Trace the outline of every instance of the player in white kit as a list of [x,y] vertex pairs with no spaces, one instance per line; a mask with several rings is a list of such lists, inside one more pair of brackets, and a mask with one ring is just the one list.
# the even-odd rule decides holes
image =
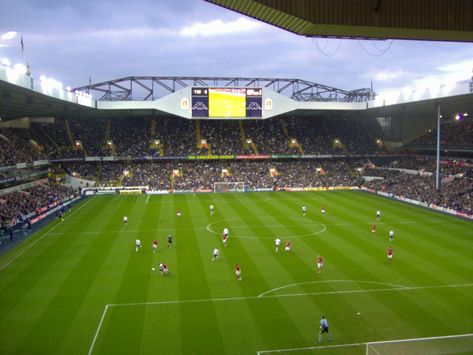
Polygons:
[[281,244],[281,239],[277,237],[275,240],[275,252],[278,252],[279,248],[279,247]]

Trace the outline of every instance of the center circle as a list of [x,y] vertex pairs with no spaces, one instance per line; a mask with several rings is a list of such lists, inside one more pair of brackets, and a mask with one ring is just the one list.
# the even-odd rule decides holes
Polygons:
[[[235,217],[213,222],[207,225],[206,229],[213,234],[222,235],[223,228],[228,228],[230,232],[230,237],[240,239],[273,239],[277,237],[284,239],[296,239],[318,235],[326,231],[326,226],[322,223],[311,221],[305,218],[286,218],[292,222],[289,224],[282,224],[284,223],[277,224],[273,221],[266,224],[258,218],[245,218],[245,222],[250,222],[250,224],[242,225],[234,225],[229,221],[242,221],[242,219],[238,217]],[[307,233],[295,235],[283,235],[277,232],[273,232],[270,228],[283,227],[295,227],[295,226],[312,228],[317,227],[317,230]],[[248,231],[255,228],[266,229],[262,234],[267,234],[269,229],[272,236],[256,236],[246,232],[246,236],[244,230]],[[297,223],[297,220],[303,221],[303,223]],[[251,223],[251,221],[256,221],[259,223]],[[216,228],[221,228],[217,232]]]

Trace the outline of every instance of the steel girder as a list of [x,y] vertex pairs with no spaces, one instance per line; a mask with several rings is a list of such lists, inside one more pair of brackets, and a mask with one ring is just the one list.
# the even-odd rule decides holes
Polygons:
[[73,90],[99,93],[101,95],[97,100],[102,101],[153,100],[187,87],[265,87],[298,101],[337,102],[364,102],[373,99],[375,94],[371,89],[365,88],[348,91],[300,79],[276,78],[218,77],[182,77],[160,76],[131,76],[75,88]]

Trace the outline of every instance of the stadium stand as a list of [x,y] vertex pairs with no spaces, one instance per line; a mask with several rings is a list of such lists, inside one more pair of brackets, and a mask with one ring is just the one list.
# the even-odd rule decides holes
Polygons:
[[[398,151],[396,156],[390,156],[383,146],[376,142],[382,135],[381,127],[374,119],[318,118],[289,117],[266,120],[237,121],[227,120],[187,120],[174,117],[144,118],[117,117],[105,119],[81,119],[77,120],[57,119],[53,124],[33,123],[27,128],[0,128],[0,166],[10,166],[48,158],[69,175],[87,180],[100,186],[147,186],[154,190],[212,190],[216,182],[243,182],[248,189],[323,188],[341,186],[360,186],[472,214],[473,186],[473,169],[470,161],[441,161],[442,187],[437,193],[435,188],[435,161],[431,156],[408,154]],[[24,196],[36,196],[39,192],[43,199],[27,198],[12,213],[11,206],[18,202],[18,193],[2,197],[2,220],[8,220],[31,209],[48,200],[50,194],[66,193],[55,184],[48,189],[27,191]],[[443,125],[444,135],[448,145],[468,147],[473,144],[471,131],[473,122],[469,118],[462,121],[453,121]],[[434,131],[412,142],[410,149],[417,144],[428,145],[435,135]],[[108,157],[115,161],[103,161],[91,157]],[[237,155],[254,159],[235,159]],[[196,160],[186,160],[187,156],[196,156]],[[217,156],[233,157],[224,161]],[[150,161],[148,157],[166,159]],[[216,158],[216,160],[200,160],[200,158]]]

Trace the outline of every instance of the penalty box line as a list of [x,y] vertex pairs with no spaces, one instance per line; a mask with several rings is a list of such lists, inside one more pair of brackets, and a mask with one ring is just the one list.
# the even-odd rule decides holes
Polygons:
[[276,353],[285,352],[295,352],[309,350],[313,350],[326,349],[348,347],[363,346],[367,347],[371,345],[383,344],[396,343],[411,342],[431,340],[448,339],[452,339],[465,337],[469,337],[473,336],[473,333],[469,333],[467,334],[463,334],[440,336],[428,337],[414,338],[404,339],[390,340],[380,341],[366,342],[352,343],[332,345],[322,346],[318,346],[295,348],[281,349],[265,350],[261,350],[256,352],[257,355]]
[[[101,330],[104,320],[109,309],[113,308],[124,307],[155,305],[180,304],[187,303],[222,302],[249,300],[262,300],[274,298],[283,298],[308,296],[342,294],[361,293],[381,292],[398,291],[411,291],[427,289],[446,288],[452,288],[473,287],[473,283],[468,284],[456,284],[446,285],[426,286],[390,288],[367,290],[357,290],[335,291],[308,293],[304,293],[280,295],[269,295],[262,297],[258,296],[236,297],[212,298],[204,299],[182,300],[157,301],[128,303],[106,304],[103,311],[89,349],[88,355],[91,355]],[[279,350],[266,350],[260,351],[256,354],[262,354],[272,352],[281,352],[286,351],[285,349]],[[346,346],[365,345],[368,343],[357,343],[359,344],[337,345],[332,346]],[[300,348],[307,350],[310,348]],[[374,342],[369,343],[374,345]]]

